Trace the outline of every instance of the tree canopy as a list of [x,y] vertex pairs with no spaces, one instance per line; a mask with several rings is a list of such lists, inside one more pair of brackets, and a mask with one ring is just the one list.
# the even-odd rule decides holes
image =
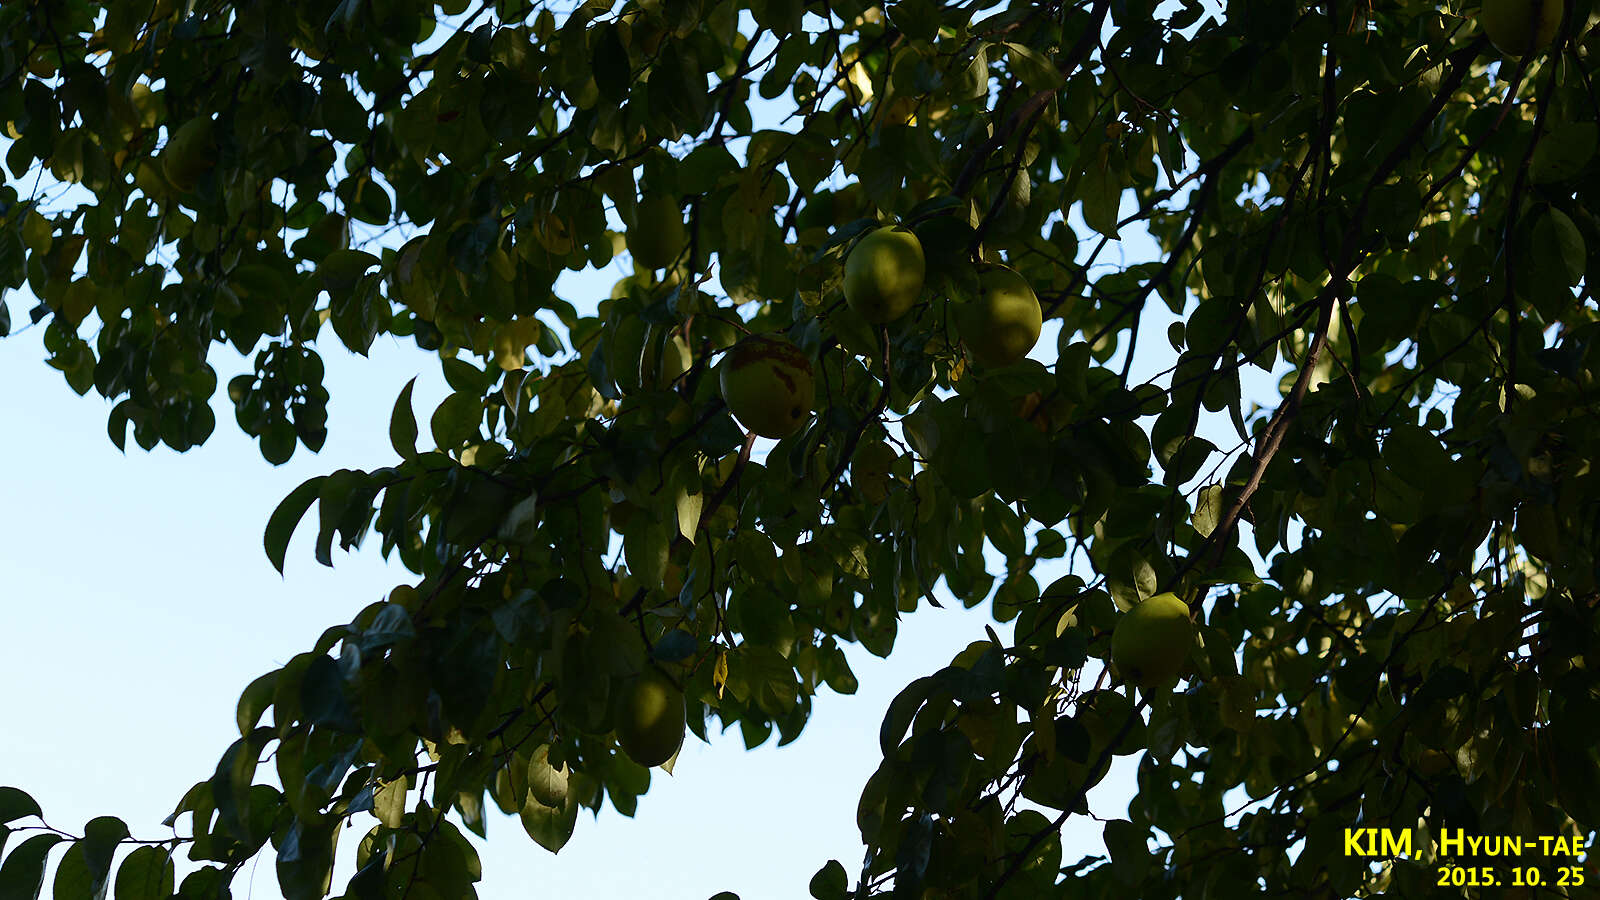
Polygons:
[[[32,0],[0,6],[1,286],[30,289],[36,308],[0,304],[0,334],[35,325],[71,389],[108,398],[110,440],[185,451],[215,430],[213,343],[255,357],[224,386],[239,423],[273,464],[325,440],[321,347],[364,353],[383,334],[434,352],[453,392],[419,425],[404,386],[389,427],[397,464],[326,473],[294,489],[265,525],[264,550],[278,567],[304,519],[323,565],[373,533],[414,577],[242,691],[236,741],[175,807],[181,838],[139,843],[141,824],[100,817],[71,838],[30,824],[42,812],[22,788],[0,788],[0,896],[32,896],[56,852],[55,897],[221,897],[249,859],[270,854],[284,897],[471,897],[480,867],[464,835],[500,809],[552,852],[568,841],[581,809],[634,811],[652,777],[617,741],[654,757],[656,699],[681,691],[688,731],[702,739],[734,727],[748,746],[799,737],[820,687],[854,690],[843,642],[888,656],[901,618],[946,595],[1008,623],[903,690],[883,720],[881,765],[861,791],[864,862],[819,861],[813,897],[1410,896],[1477,889],[1442,880],[1431,840],[1443,831],[1592,838],[1600,814],[1600,644],[1593,283],[1600,258],[1592,2],[1566,0],[1548,44],[1531,23],[1552,0],[1460,1],[1109,0],[998,4],[933,0],[633,0],[576,4],[399,0]],[[719,383],[731,346],[775,337],[814,380],[814,400],[772,444],[730,413]],[[1176,690],[1102,668],[1126,611],[1161,593],[1175,593],[1197,619]],[[925,256],[925,279],[906,314],[881,323],[844,297],[846,256],[869,233],[909,227]],[[1000,264],[1022,277],[1057,340],[1012,363],[977,325]],[[1175,365],[1144,384],[1130,378],[1142,316],[1160,306],[1181,317],[1166,332]],[[1092,810],[1085,798],[1114,755],[1137,754],[1138,793],[1126,810]],[[1347,853],[1341,835],[1355,826],[1413,830],[1415,853],[1377,860]],[[1073,815],[1101,815],[1109,858],[1063,859],[1060,825]],[[560,296],[561,274],[633,259],[608,299]],[[1573,895],[1595,864],[1551,855],[1524,864]],[[347,820],[359,825],[358,872],[334,885],[332,855]],[[1258,406],[1240,386],[1247,369],[1283,375],[1278,398]],[[1147,231],[1159,258],[1117,263],[1119,241]],[[1035,564],[1064,558],[1077,574],[1040,585]],[[177,884],[175,854],[200,865]]]

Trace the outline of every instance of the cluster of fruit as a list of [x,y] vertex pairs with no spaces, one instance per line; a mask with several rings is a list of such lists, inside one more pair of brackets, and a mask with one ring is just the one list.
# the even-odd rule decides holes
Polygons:
[[[720,367],[719,386],[729,409],[751,433],[778,439],[796,433],[810,417],[814,400],[813,364],[799,348],[779,335],[749,335],[729,350]],[[845,259],[843,296],[852,310],[870,325],[885,326],[906,316],[924,295],[927,259],[916,233],[903,225],[876,228],[858,241]],[[1007,366],[1027,356],[1042,330],[1042,307],[1027,280],[1009,267],[989,264],[980,268],[977,299],[954,306],[952,322],[973,360],[990,369]],[[1189,605],[1173,593],[1160,593],[1136,604],[1120,617],[1111,635],[1111,665],[1120,677],[1145,692],[1168,687],[1179,678],[1195,645],[1195,625]],[[669,759],[680,747],[684,731],[682,698],[670,681],[652,670],[625,689],[617,731],[623,750],[642,765],[657,765]],[[1505,55],[1518,57],[1550,45],[1562,20],[1563,5],[1555,0],[1484,0],[1479,20],[1490,41]],[[660,194],[641,199],[635,225],[627,234],[628,248],[640,266],[656,270],[674,265],[685,244],[685,227],[675,202]],[[865,446],[867,474],[886,475],[894,452],[877,440]],[[676,375],[688,370],[688,347],[676,338],[662,364]]]
[[[1161,593],[1137,604],[1119,619],[1112,633],[1111,662],[1117,675],[1146,692],[1170,687],[1183,671],[1194,645],[1194,626],[1188,605],[1173,593]],[[619,745],[635,763],[648,767],[662,765],[678,753],[686,733],[684,695],[668,677],[652,667],[624,684],[616,701],[614,725]]]
[[[805,354],[782,336],[763,334],[748,336],[730,349],[719,368],[720,391],[731,412],[748,431],[774,440],[796,433],[808,420],[814,404],[813,366]],[[916,233],[904,226],[880,227],[859,240],[846,258],[842,290],[847,304],[865,321],[876,326],[888,325],[906,315],[922,296],[926,278],[926,257]],[[995,369],[1023,359],[1041,336],[1043,310],[1027,279],[1003,265],[987,264],[980,269],[977,299],[957,305],[952,318],[963,344],[979,364]],[[627,245],[636,263],[655,270],[672,265],[682,251],[686,236],[680,213],[671,199],[653,193],[641,199],[634,224],[627,234]]]

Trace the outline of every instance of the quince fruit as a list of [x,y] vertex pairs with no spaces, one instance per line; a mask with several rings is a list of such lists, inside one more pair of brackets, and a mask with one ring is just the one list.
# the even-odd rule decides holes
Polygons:
[[675,261],[685,244],[686,232],[681,212],[674,197],[664,194],[654,193],[647,195],[638,203],[633,223],[626,235],[627,247],[635,262],[647,269],[660,269],[670,265]]
[[995,266],[979,273],[980,295],[976,300],[956,307],[956,325],[962,339],[979,364],[992,368],[1007,366],[1024,358],[1038,340],[1042,329],[1042,309],[1033,290],[1021,275],[1004,266]]
[[1555,37],[1563,15],[1563,4],[1558,0],[1484,0],[1480,12],[1480,24],[1496,48],[1507,56],[1516,57],[1547,47]]
[[846,260],[843,285],[844,294],[848,305],[870,324],[882,324],[894,321],[906,313],[921,294],[926,274],[925,256],[919,240],[910,229],[902,227],[882,227],[869,234],[854,247]]
[[887,498],[890,470],[897,457],[896,451],[881,439],[861,443],[855,452],[851,465],[852,482],[869,503],[881,503]]
[[719,381],[722,395],[730,410],[747,429],[763,437],[782,438],[798,431],[810,414],[814,400],[813,368],[809,359],[793,344],[781,338],[766,336],[751,336],[741,341],[730,350],[720,365]]
[[217,150],[213,125],[209,118],[198,117],[189,120],[177,129],[161,153],[162,170],[168,181],[181,192],[188,192],[195,188],[200,178],[217,163]]
[[648,670],[623,686],[613,723],[619,743],[628,756],[641,766],[652,767],[665,763],[676,754],[683,741],[686,721],[683,694],[666,676],[652,669]]
[[1188,657],[1194,638],[1194,629],[1188,606],[1173,593],[1161,593],[1146,599],[1124,614],[1113,630],[1111,650],[1113,663],[1123,678],[1145,691],[1174,684]]

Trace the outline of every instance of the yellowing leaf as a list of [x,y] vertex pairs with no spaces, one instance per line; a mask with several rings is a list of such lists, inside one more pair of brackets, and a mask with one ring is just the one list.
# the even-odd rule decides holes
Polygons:
[[499,368],[504,371],[513,371],[521,369],[527,365],[526,352],[527,346],[538,341],[543,328],[537,318],[525,317],[495,327],[493,342],[493,356]]
[[713,685],[719,700],[723,698],[724,690],[728,680],[729,672],[726,649],[719,649],[713,672]]
[[572,251],[573,245],[570,228],[564,220],[552,213],[547,213],[538,222],[535,230],[538,241],[551,255],[564,256]]
[[690,493],[684,488],[680,486],[676,500],[677,520],[679,531],[683,536],[693,544],[699,523],[705,496],[701,493]]
[[1222,514],[1223,487],[1218,483],[1202,488],[1199,493],[1192,518],[1193,525],[1200,537],[1209,537],[1218,525]]

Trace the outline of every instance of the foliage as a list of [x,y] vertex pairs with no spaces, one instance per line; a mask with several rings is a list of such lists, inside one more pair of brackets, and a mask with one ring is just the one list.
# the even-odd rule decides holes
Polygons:
[[[0,789],[0,896],[33,896],[57,843],[56,897],[169,897],[180,847],[198,864],[177,895],[213,897],[270,841],[285,898],[326,896],[342,822],[363,823],[351,896],[472,896],[480,867],[460,829],[482,832],[488,799],[553,852],[571,836],[579,808],[633,810],[651,780],[612,737],[612,695],[652,667],[682,686],[694,734],[736,725],[748,747],[799,736],[819,688],[854,690],[842,642],[889,655],[899,621],[944,589],[1010,623],[903,691],[882,722],[883,763],[864,788],[857,823],[870,852],[859,875],[829,861],[809,884],[813,896],[1083,896],[1396,895],[1433,892],[1429,852],[1377,864],[1340,853],[1345,825],[1491,833],[1588,836],[1600,821],[1597,519],[1594,284],[1600,240],[1591,0],[1569,0],[1553,47],[1509,61],[1492,49],[1464,3],[1086,0],[1062,3],[648,0],[557,9],[523,1],[34,0],[0,6],[0,115],[8,135],[0,210],[0,286],[31,288],[50,360],[75,391],[109,398],[111,440],[186,450],[213,432],[211,344],[230,343],[255,364],[226,384],[239,424],[274,464],[325,440],[321,345],[363,353],[384,333],[435,351],[453,392],[428,418],[428,450],[404,389],[390,427],[398,464],[315,477],[288,496],[266,526],[265,550],[281,569],[290,535],[313,507],[320,563],[372,533],[417,577],[243,691],[237,741],[176,807],[187,833],[114,858],[129,829],[102,818],[74,837],[28,825],[41,811],[20,789]],[[817,363],[817,414],[758,461],[715,388],[719,355],[742,333],[783,334]],[[1088,684],[1121,608],[1172,590],[1203,617],[1183,688],[1139,697],[1117,679]],[[950,321],[977,293],[979,263],[1001,261],[1028,280],[1060,340],[1012,367],[973,366]],[[913,228],[927,255],[926,288],[909,314],[875,331],[842,302],[842,264],[856,237],[893,222]],[[678,199],[688,242],[663,274],[638,269],[595,307],[558,296],[557,278],[618,256],[642,193]],[[1110,860],[1063,860],[1058,830],[1114,755],[1141,751],[1138,797],[1104,827]],[[1177,365],[1148,384],[1130,383],[1140,317],[1157,301],[1184,318],[1167,332]],[[1257,410],[1240,389],[1246,367],[1286,373],[1278,402]],[[1108,247],[1144,228],[1161,244],[1160,260],[1111,266]],[[857,447],[888,442],[888,471],[844,478]],[[1041,595],[1035,564],[1069,555],[1088,564]],[[692,361],[678,378],[655,378],[660,353],[682,338]],[[258,783],[269,752],[281,787]]]

